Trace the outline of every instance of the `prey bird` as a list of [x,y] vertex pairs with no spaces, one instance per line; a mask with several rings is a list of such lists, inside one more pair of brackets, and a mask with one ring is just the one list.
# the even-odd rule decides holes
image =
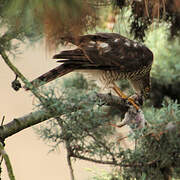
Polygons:
[[[77,71],[88,72],[94,79],[99,81],[106,87],[112,88],[117,94],[123,98],[127,98],[127,96],[123,94],[119,88],[115,83],[115,81],[123,79],[128,79],[138,97],[148,97],[150,90],[150,74],[151,68],[153,61],[153,54],[145,45],[131,40],[116,33],[97,33],[93,34],[79,36],[74,38],[72,37],[63,37],[62,40],[73,44],[77,46],[77,48],[70,50],[66,50],[62,51],[58,54],[54,55],[53,59],[58,59],[57,62],[61,63],[59,66],[42,75],[31,82],[36,88],[55,79],[69,73],[73,71]],[[135,106],[136,110],[140,108],[135,104],[133,99],[129,98],[129,102]]]

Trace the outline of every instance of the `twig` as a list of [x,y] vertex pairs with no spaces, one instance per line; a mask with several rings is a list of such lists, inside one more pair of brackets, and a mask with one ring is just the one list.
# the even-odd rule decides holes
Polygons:
[[8,173],[10,180],[15,180],[15,178],[12,167],[10,160],[7,153],[6,153],[2,144],[1,142],[0,144],[0,153],[3,157],[4,158]]
[[[1,123],[1,127],[3,125],[5,118],[5,116],[3,116]],[[0,164],[0,168],[1,167],[3,160],[3,156],[1,156]],[[1,173],[3,172],[0,172],[0,180],[1,178]]]
[[0,53],[4,61],[13,72],[21,79],[23,83],[27,85],[27,86],[31,91],[34,95],[36,97],[41,101],[39,102],[43,102],[44,98],[39,94],[37,90],[33,88],[33,86],[20,71],[12,64],[5,52],[3,48],[0,47]]
[[74,154],[74,153],[70,156],[76,158],[77,158],[81,160],[84,160],[89,161],[95,163],[102,164],[111,165],[123,167],[140,167],[149,166],[156,163],[159,160],[157,159],[153,160],[149,162],[143,163],[127,163],[114,161],[102,160],[94,159],[80,155]]
[[[70,172],[71,178],[71,180],[75,180],[73,168],[71,160],[71,151],[70,146],[68,140],[69,139],[65,140],[65,145],[67,153],[67,161]],[[63,127],[63,120],[62,122],[61,118],[57,117],[58,118],[54,118],[57,120],[58,124],[60,127],[62,131],[62,134],[65,129]]]
[[70,170],[71,180],[75,180],[74,173],[71,160],[71,157],[68,153],[67,155],[67,159],[68,165]]
[[90,158],[84,156],[73,154],[72,153],[71,157],[78,158],[79,159],[88,161],[100,164],[115,165],[121,165],[121,163],[119,163],[112,161],[99,160]]
[[144,166],[144,164],[138,163],[131,163],[133,164],[128,163],[130,164],[126,163],[128,164],[121,162],[117,163],[116,161],[100,160],[94,159],[80,155],[72,154],[71,158],[72,157],[77,158],[79,159],[88,161],[100,164],[104,164],[117,166],[124,167],[140,167]]
[[5,116],[3,116],[1,123],[1,127],[3,125],[5,118]]
[[111,147],[110,149],[107,145],[106,147],[106,144],[99,140],[92,134],[87,131],[85,132],[89,135],[88,136],[94,139],[94,141],[101,145],[102,147],[106,149],[106,151],[110,154],[113,161],[115,161],[115,159],[114,155],[111,151]]

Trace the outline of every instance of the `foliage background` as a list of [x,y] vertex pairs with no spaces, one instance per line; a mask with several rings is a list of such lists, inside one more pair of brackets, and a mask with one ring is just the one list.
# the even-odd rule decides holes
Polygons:
[[[170,149],[164,148],[162,152],[159,151],[158,163],[154,164],[158,167],[144,166],[143,173],[138,169],[125,169],[123,175],[126,180],[131,171],[132,177],[154,177],[152,171],[159,175],[158,179],[163,178],[163,168],[169,168],[173,167],[175,177],[179,168],[174,168],[173,158],[177,158],[176,148],[179,147],[177,142],[178,134],[170,135],[166,137],[160,136],[160,139],[152,139],[153,144],[157,142],[156,151],[152,154],[148,154],[148,145],[145,140],[140,142],[140,145],[137,151],[123,151],[120,147],[116,153],[117,145],[115,141],[108,143],[106,137],[111,136],[114,129],[109,127],[105,128],[103,125],[113,119],[119,112],[112,113],[112,109],[107,109],[108,115],[106,120],[103,115],[100,104],[90,104],[82,106],[80,111],[68,112],[67,104],[73,107],[80,101],[85,101],[87,94],[96,86],[93,84],[87,85],[87,83],[81,76],[77,76],[76,79],[64,82],[65,90],[61,89],[61,93],[51,89],[43,92],[47,100],[47,104],[40,104],[37,108],[48,107],[53,109],[53,105],[59,108],[57,109],[66,113],[65,121],[59,125],[57,121],[49,121],[46,125],[42,126],[38,132],[43,139],[50,142],[54,148],[61,143],[66,143],[66,146],[71,146],[71,150],[89,157],[96,157],[101,159],[106,158],[114,158],[122,157],[124,161],[129,163],[135,159],[137,162],[146,159],[147,164],[152,159],[156,159],[157,148],[170,146]],[[49,3],[46,1],[41,1],[34,3],[30,3],[30,1],[16,0],[18,1],[2,1],[3,6],[0,7],[3,11],[0,14],[2,26],[3,24],[1,43],[1,47],[9,51],[14,47],[12,42],[8,41],[14,38],[25,42],[27,39],[31,41],[36,41],[45,35],[48,46],[57,46],[60,42],[58,39],[62,36],[71,33],[76,35],[83,32],[88,32],[97,25],[99,20],[104,21],[93,31],[103,31],[109,27],[109,31],[118,32],[132,38],[129,32],[134,32],[135,38],[139,33],[132,31],[132,22],[136,22],[132,18],[128,21],[131,12],[129,8],[121,10],[106,7],[100,10],[97,8],[92,9],[91,7],[85,12],[81,5],[82,1],[55,1],[55,3]],[[178,124],[179,118],[179,106],[176,104],[179,103],[179,73],[180,67],[179,60],[180,56],[179,47],[179,39],[175,38],[171,41],[169,40],[170,34],[169,27],[173,26],[165,18],[166,22],[159,23],[154,20],[148,31],[146,31],[146,38],[138,37],[153,51],[155,58],[152,73],[152,91],[150,100],[147,101],[143,109],[147,119],[151,124],[155,124],[155,128],[144,130],[147,134],[152,132],[157,135],[162,131],[166,130],[166,125],[171,121]],[[124,88],[127,93],[131,93],[126,82],[120,83]],[[142,132],[137,132],[133,138],[139,137]],[[61,107],[56,100],[63,99]],[[91,17],[90,24],[83,22]],[[172,159],[167,154],[176,154]],[[81,128],[77,126],[77,122],[81,124]],[[140,155],[146,153],[146,158]],[[69,91],[71,85],[75,87]],[[150,145],[151,139],[147,141]],[[148,23],[144,25],[149,25],[152,23]],[[176,103],[172,101],[170,100],[176,100]],[[164,100],[164,106],[161,105]],[[153,106],[158,109],[152,109]],[[107,26],[110,24],[115,26]],[[59,126],[62,128],[60,132]],[[103,13],[97,18],[100,13]],[[164,142],[165,140],[165,144],[160,144]]]

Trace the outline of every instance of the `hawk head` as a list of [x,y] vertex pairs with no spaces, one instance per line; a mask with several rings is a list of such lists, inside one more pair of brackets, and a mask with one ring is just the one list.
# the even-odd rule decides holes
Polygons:
[[131,84],[138,96],[143,96],[144,98],[148,98],[150,93],[151,86],[150,79],[150,72],[147,72],[146,74],[139,79],[135,79],[131,80],[130,81]]

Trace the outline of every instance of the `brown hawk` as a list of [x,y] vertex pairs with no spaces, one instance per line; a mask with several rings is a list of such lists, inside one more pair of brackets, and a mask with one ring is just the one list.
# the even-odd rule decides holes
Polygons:
[[[42,75],[36,79],[31,82],[36,87],[37,87],[64,75],[73,71],[78,70],[82,70],[91,74],[94,78],[99,80],[103,82],[104,86],[113,88],[121,97],[126,98],[115,84],[115,81],[122,79],[128,79],[130,83],[133,87],[137,95],[146,97],[149,93],[150,89],[150,72],[153,60],[153,53],[145,46],[140,43],[131,40],[118,34],[114,33],[98,33],[96,34],[84,35],[74,38],[70,37],[66,37],[62,38],[63,40],[71,43],[77,46],[77,48],[72,50],[68,50],[62,51],[58,54],[57,54],[52,58],[60,60],[56,61],[62,63],[62,64],[46,73]],[[129,101],[138,109],[132,100]]]

